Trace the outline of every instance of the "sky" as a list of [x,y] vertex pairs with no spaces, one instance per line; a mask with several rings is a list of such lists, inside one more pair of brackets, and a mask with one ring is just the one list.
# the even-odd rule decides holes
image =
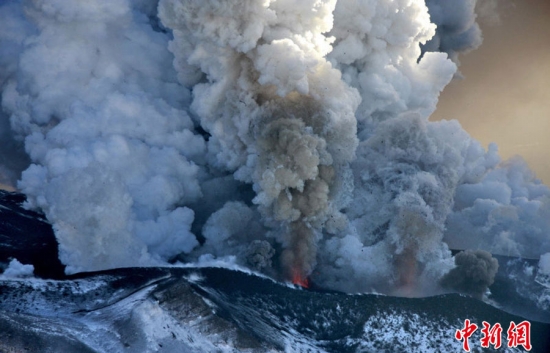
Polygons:
[[465,78],[455,80],[445,88],[441,95],[437,110],[429,120],[457,119],[468,132],[486,147],[491,142],[496,142],[503,160],[518,154],[525,158],[537,177],[546,184],[550,184],[550,140],[547,135],[550,130],[550,65],[550,0],[499,0],[498,10],[499,20],[487,19],[480,21],[484,39],[483,44],[477,49],[460,57],[460,70]]

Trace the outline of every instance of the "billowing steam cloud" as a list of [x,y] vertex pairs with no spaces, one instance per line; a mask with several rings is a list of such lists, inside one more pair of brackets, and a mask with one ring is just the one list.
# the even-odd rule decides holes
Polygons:
[[[437,25],[436,35],[422,47],[426,51],[436,51],[446,52],[453,61],[457,62],[459,53],[474,49],[480,46],[482,41],[481,31],[476,21],[476,14],[475,10],[478,0],[453,1],[426,0],[426,5],[428,6],[432,22]],[[484,0],[479,3],[495,3],[494,0],[490,1]],[[487,7],[487,4],[482,5]]]
[[2,183],[18,180],[17,187],[28,196],[28,206],[42,209],[54,226],[60,246],[60,256],[70,272],[125,266],[164,264],[172,260],[228,259],[305,285],[308,277],[320,285],[348,291],[377,290],[407,295],[424,294],[435,288],[440,280],[460,271],[448,248],[478,248],[497,253],[536,256],[550,251],[550,189],[536,181],[525,165],[516,160],[501,164],[495,145],[486,151],[454,121],[428,122],[439,94],[456,73],[456,53],[478,46],[481,38],[475,19],[475,1],[240,0],[129,0],[70,2],[51,0],[11,0],[0,4],[0,44],[1,132],[4,148],[0,153]]
[[[14,52],[19,49],[17,60],[8,65],[3,82],[2,103],[4,111],[10,115],[11,128],[16,135],[24,139],[25,149],[33,163],[23,172],[18,188],[28,195],[29,206],[41,208],[54,226],[61,248],[60,256],[70,272],[131,265],[147,264],[190,250],[199,243],[189,231],[194,211],[182,206],[202,196],[197,179],[199,168],[190,160],[203,158],[205,147],[203,139],[193,134],[193,123],[185,111],[189,103],[189,93],[176,82],[176,73],[171,67],[172,58],[167,50],[168,35],[155,31],[147,16],[155,13],[155,4],[135,3],[133,9],[126,0],[80,2],[38,1],[10,2],[2,7],[3,18],[12,14],[25,23],[4,27],[2,38]],[[25,29],[29,35],[26,39],[15,31]]]
[[[330,30],[335,1],[303,1],[299,3],[247,1],[234,3],[168,0],[160,2],[159,12],[162,22],[174,31],[174,39],[170,44],[182,84],[193,85],[194,96],[191,108],[200,120],[200,125],[211,135],[207,145],[208,159],[214,166],[232,173],[240,181],[251,183],[257,195],[253,200],[266,222],[279,223],[274,232],[284,248],[281,260],[287,275],[304,278],[310,274],[316,261],[318,239],[323,231],[334,233],[346,226],[345,218],[338,210],[343,206],[339,200],[341,192],[334,181],[335,177],[350,174],[349,167],[357,144],[355,111],[360,100],[358,93],[341,80],[341,74],[324,58],[330,50],[330,39],[323,34]],[[205,76],[207,82],[197,81],[199,69]]]
[[495,254],[536,258],[550,249],[550,239],[548,231],[550,227],[550,192],[547,186],[538,181],[522,159],[514,158],[489,171],[482,180],[476,183],[466,183],[457,187],[453,214],[448,217],[445,240],[452,247],[457,249],[476,248],[483,249]]

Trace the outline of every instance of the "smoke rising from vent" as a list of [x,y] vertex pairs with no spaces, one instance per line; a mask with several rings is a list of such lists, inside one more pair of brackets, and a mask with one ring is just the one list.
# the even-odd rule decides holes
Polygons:
[[482,250],[466,250],[455,255],[455,261],[456,267],[454,268],[441,279],[441,286],[468,294],[481,299],[487,289],[493,282],[498,269],[498,261],[492,257],[490,253]]
[[[302,2],[300,6],[283,2],[264,3],[251,1],[228,5],[216,2],[206,5],[192,1],[161,1],[159,9],[163,23],[174,30],[175,35],[170,47],[176,58],[176,67],[182,84],[193,84],[193,77],[185,77],[187,73],[202,71],[209,83],[199,82],[193,87],[194,97],[191,109],[199,117],[201,126],[211,135],[207,146],[210,160],[217,166],[233,173],[238,180],[251,183],[257,195],[253,202],[267,222],[275,222],[277,237],[285,249],[280,259],[288,277],[295,273],[304,278],[310,274],[316,262],[318,236],[324,230],[333,234],[345,225],[345,217],[340,214],[338,200],[340,192],[333,182],[335,175],[349,174],[349,164],[353,158],[357,142],[354,112],[360,100],[358,94],[341,80],[341,75],[324,57],[330,50],[330,39],[323,34],[330,30],[334,1]],[[220,31],[221,24],[228,27],[228,31]]]
[[[190,261],[214,257],[256,268],[276,277],[307,284],[308,278],[325,287],[349,291],[375,290],[407,295],[427,294],[454,265],[449,248],[479,248],[500,253],[508,251],[537,256],[550,250],[548,217],[550,190],[530,176],[527,167],[516,161],[501,163],[495,145],[485,150],[454,121],[429,122],[440,92],[456,73],[456,53],[479,46],[473,0],[454,1],[452,10],[445,1],[249,0],[236,2],[185,0],[131,0],[71,2],[48,0],[11,0],[0,5],[0,18],[10,19],[0,26],[0,80],[2,100],[2,144],[26,153],[16,154],[18,163],[4,163],[0,171],[8,181],[20,177],[16,186],[28,196],[27,206],[42,209],[54,227],[60,246],[60,256],[70,272],[126,266],[162,265],[175,259]],[[534,236],[542,246],[529,246]],[[529,222],[530,231],[520,230]]]

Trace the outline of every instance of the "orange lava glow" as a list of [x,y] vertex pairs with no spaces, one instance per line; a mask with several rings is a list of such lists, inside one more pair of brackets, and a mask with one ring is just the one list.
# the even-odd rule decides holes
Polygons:
[[399,276],[398,288],[394,289],[393,295],[408,297],[415,297],[417,292],[418,266],[416,258],[416,250],[413,248],[409,248],[402,253],[396,256],[396,261],[395,263]]
[[299,271],[293,271],[292,279],[292,283],[296,285],[298,285],[304,288],[309,288],[309,282],[308,278],[301,275]]

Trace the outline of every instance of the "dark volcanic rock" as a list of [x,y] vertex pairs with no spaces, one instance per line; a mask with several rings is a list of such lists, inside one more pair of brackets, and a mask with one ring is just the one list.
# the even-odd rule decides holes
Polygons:
[[26,200],[24,195],[0,190],[0,263],[7,264],[11,259],[15,258],[23,264],[32,264],[35,269],[35,275],[44,278],[64,278],[64,267],[58,259],[58,244],[56,240],[51,226],[42,214],[22,208],[22,203]]
[[[306,290],[252,274],[220,268],[128,268],[71,276],[64,280],[0,280],[0,351],[55,352],[152,352],[390,352],[461,352],[461,342],[454,338],[455,331],[462,328],[465,318],[481,327],[482,321],[501,324],[505,331],[510,321],[520,324],[525,318],[509,314],[473,298],[457,294],[449,294],[426,298],[399,298],[372,294],[352,295],[342,293]],[[531,332],[532,352],[548,353],[549,349],[550,325],[532,321]],[[469,340],[474,352],[481,352],[479,330]],[[499,351],[521,352],[520,348]],[[504,331],[503,342],[507,344]]]
[[[61,352],[76,352],[87,353],[96,351],[80,341],[64,328],[60,326],[58,321],[51,319],[16,313],[7,313],[0,311],[0,352]],[[73,329],[78,330],[80,325],[75,325]]]

